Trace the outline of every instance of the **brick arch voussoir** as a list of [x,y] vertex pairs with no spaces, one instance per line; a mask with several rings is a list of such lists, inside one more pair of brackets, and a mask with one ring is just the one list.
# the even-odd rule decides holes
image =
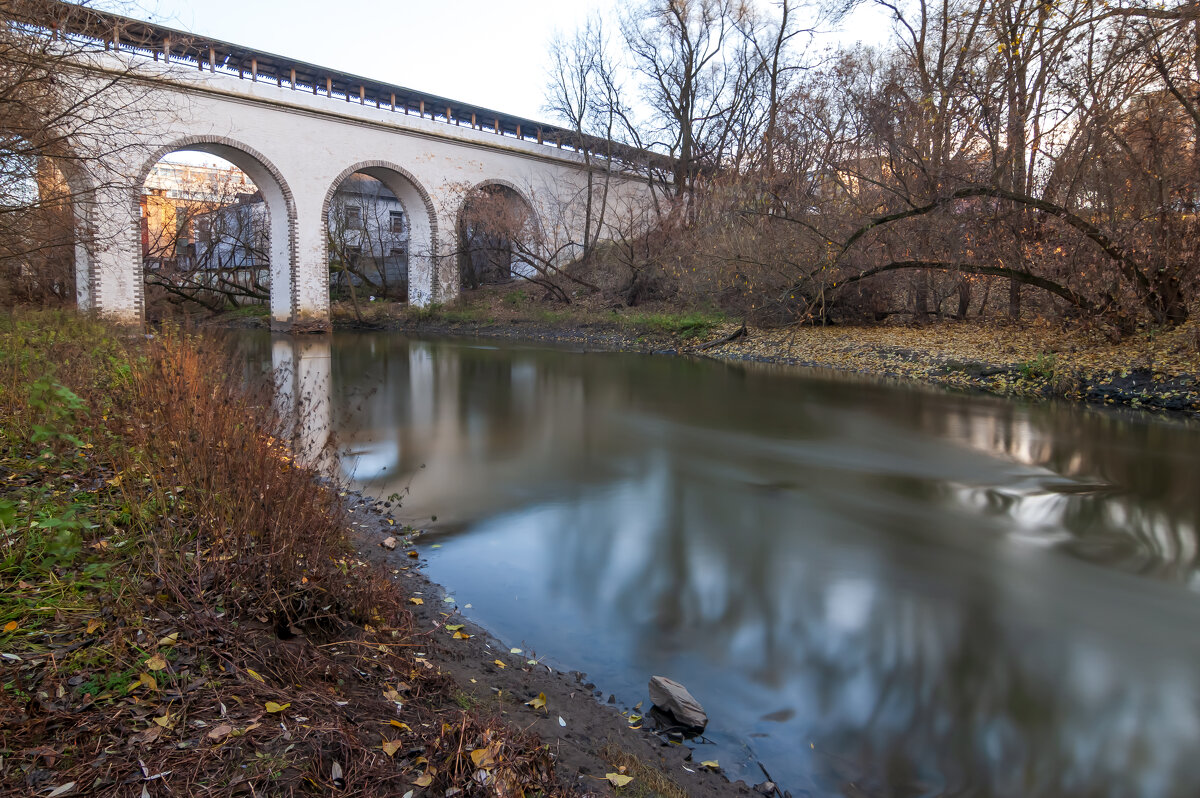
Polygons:
[[[143,163],[132,192],[131,205],[134,217],[140,217],[140,196],[145,182],[155,165],[169,154],[201,145],[219,145],[242,153],[254,160],[268,172],[280,190],[284,198],[288,222],[289,284],[287,288],[290,301],[292,319],[298,318],[298,298],[296,289],[298,258],[298,234],[296,204],[292,190],[280,171],[271,160],[256,149],[238,140],[220,136],[195,135],[181,138],[154,149]],[[145,309],[145,288],[144,279],[135,280],[136,302],[140,314],[144,319]],[[142,267],[140,247],[134,247],[135,273],[141,274]]]

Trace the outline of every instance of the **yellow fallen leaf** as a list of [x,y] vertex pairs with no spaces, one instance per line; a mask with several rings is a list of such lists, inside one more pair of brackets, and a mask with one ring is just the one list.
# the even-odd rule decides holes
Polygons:
[[492,662],[496,665],[502,669],[507,667],[506,663],[498,659],[496,659]]
[[90,635],[105,625],[103,620],[93,618],[87,623],[86,633]]
[[518,655],[523,654],[522,649],[514,647],[510,649],[510,654],[513,654]]
[[720,766],[719,765],[717,760],[707,760],[700,763],[702,767],[708,768],[714,770],[718,770]]
[[493,767],[497,764],[500,749],[502,745],[500,741],[496,741],[485,748],[477,749],[470,751],[470,757],[475,767],[485,769]]
[[461,630],[464,628],[464,624],[449,624],[444,627],[447,630],[452,632]]
[[268,713],[278,713],[282,712],[291,706],[290,702],[281,704],[271,701],[265,703],[265,708]]
[[472,636],[461,631],[455,631],[452,639],[470,639]]
[[162,638],[158,641],[158,645],[163,646],[171,646],[175,645],[179,637],[179,632],[174,632]]
[[266,683],[262,676],[252,669],[247,668],[246,670],[249,675],[256,680],[262,683]]
[[164,670],[167,666],[167,662],[161,654],[156,653],[145,662],[146,666],[148,670],[155,671],[159,671]]
[[417,605],[423,605],[423,599],[415,597],[410,597],[408,600],[410,604]]
[[382,749],[387,756],[391,757],[402,747],[402,742],[398,740],[390,741],[385,739],[382,743]]
[[412,731],[410,727],[405,723],[394,720],[389,721],[390,725],[399,729],[408,731]]
[[16,621],[9,621],[3,628],[4,632],[9,633],[16,631],[20,627]]
[[414,781],[414,785],[420,787],[427,787],[432,783],[433,775],[432,768]]
[[619,788],[625,786],[633,781],[633,777],[613,772],[605,774],[605,778],[614,786]]
[[153,718],[153,722],[159,726],[165,728],[171,724],[171,717],[169,712],[160,717]]
[[546,695],[542,692],[535,698],[525,703],[529,706],[535,709],[543,709],[547,706]]
[[157,690],[158,688],[156,680],[148,673],[142,673],[139,675],[139,679],[138,683],[150,690]]

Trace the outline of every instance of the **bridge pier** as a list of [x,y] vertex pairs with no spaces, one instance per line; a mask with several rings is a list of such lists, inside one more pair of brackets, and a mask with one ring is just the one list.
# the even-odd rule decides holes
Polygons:
[[[296,211],[297,215],[293,245],[294,269],[291,275],[289,315],[283,319],[272,318],[273,328],[296,333],[324,332],[330,329],[329,260],[325,216],[327,209],[322,203],[322,194],[309,192],[296,198]],[[272,296],[276,292],[272,284]]]

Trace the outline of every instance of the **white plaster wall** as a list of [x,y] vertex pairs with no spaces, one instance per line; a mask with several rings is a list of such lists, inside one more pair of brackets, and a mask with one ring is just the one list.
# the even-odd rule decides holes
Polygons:
[[[556,193],[575,196],[585,182],[582,157],[571,151],[341,100],[183,66],[158,73],[140,130],[131,131],[131,146],[107,164],[110,179],[125,180],[125,186],[101,190],[98,226],[109,226],[93,259],[93,296],[81,298],[106,313],[131,320],[141,319],[142,303],[139,233],[135,210],[143,176],[169,146],[181,142],[228,159],[241,166],[264,192],[272,214],[272,320],[279,326],[320,327],[327,324],[329,304],[325,221],[326,202],[345,170],[362,164],[399,196],[412,225],[410,248],[410,302],[418,306],[447,301],[457,295],[456,218],[467,190],[484,182],[501,182],[536,195],[534,206],[553,204]],[[635,195],[647,191],[639,181],[624,181],[615,191]],[[571,225],[559,218],[551,224]]]

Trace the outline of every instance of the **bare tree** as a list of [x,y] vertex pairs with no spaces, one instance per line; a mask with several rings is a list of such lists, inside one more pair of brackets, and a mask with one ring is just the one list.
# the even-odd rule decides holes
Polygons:
[[248,303],[261,304],[269,300],[269,229],[267,208],[255,186],[236,168],[173,167],[163,183],[167,188],[146,188],[142,197],[143,272],[151,305],[160,296],[173,304],[192,303],[216,312]]
[[373,297],[406,298],[408,284],[409,232],[408,219],[400,202],[380,181],[365,175],[354,175],[337,188],[330,207],[327,228],[331,290],[349,296],[356,314],[360,316],[359,299],[360,290]]
[[0,0],[0,299],[32,301],[61,300],[74,295],[74,258],[76,245],[96,246],[96,225],[89,222],[89,214],[99,213],[91,197],[106,179],[96,164],[119,155],[131,144],[125,133],[147,106],[147,92],[137,80],[134,69],[106,56],[104,42],[75,32],[92,26],[95,12],[83,5],[45,0]]

